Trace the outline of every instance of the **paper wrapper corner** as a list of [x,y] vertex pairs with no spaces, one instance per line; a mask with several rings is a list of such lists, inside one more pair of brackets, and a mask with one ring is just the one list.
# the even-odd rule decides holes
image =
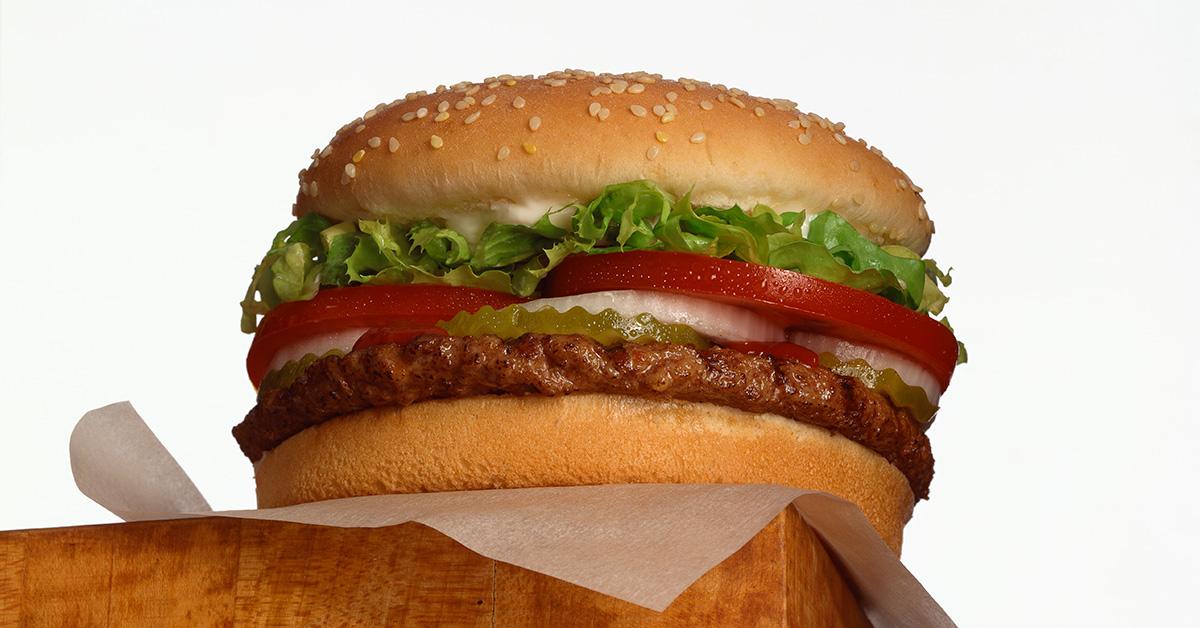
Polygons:
[[346,527],[382,527],[413,521],[432,527],[481,555],[551,576],[661,612],[690,585],[753,538],[790,503],[818,533],[856,586],[864,611],[876,626],[954,626],[951,620],[880,539],[855,505],[827,494],[774,485],[677,485],[645,484],[493,490],[348,498],[272,509],[214,512],[190,479],[129,403],[121,402],[86,413],[70,436],[71,468],[80,491],[125,521],[203,516],[225,516]]

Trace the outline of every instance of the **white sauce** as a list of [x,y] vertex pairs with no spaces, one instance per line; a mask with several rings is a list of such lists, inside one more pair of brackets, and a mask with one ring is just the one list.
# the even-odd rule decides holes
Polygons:
[[486,227],[493,222],[532,225],[549,211],[553,212],[550,221],[558,227],[568,227],[574,211],[570,209],[557,211],[571,204],[572,200],[568,198],[548,198],[530,198],[513,201],[508,200],[492,201],[488,206],[479,208],[473,211],[457,211],[444,213],[447,227],[459,232],[472,244],[476,243]]

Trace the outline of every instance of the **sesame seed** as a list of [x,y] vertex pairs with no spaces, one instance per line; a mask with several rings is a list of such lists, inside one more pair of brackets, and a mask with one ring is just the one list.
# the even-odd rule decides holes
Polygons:
[[507,86],[515,86],[517,83],[517,81],[513,79],[508,79],[503,82]]
[[765,110],[761,107],[755,107],[754,110],[756,117],[761,117],[765,116]]
[[665,107],[661,104],[656,104],[652,109],[654,115],[660,117],[664,115],[667,111]]
[[901,190],[903,190],[907,188],[907,182],[903,179],[901,178],[896,180],[897,187]]
[[744,102],[735,96],[729,98],[729,101],[736,106],[740,108],[745,108],[746,106]]
[[598,119],[601,121],[607,120],[610,115],[610,110],[607,108],[601,108],[597,115]]
[[799,120],[790,120],[787,124],[788,128],[796,129],[800,128],[801,124]]
[[799,124],[804,128],[808,130],[811,126],[811,120],[807,117],[802,117],[798,119]]
[[923,188],[917,185],[910,182],[910,186],[911,188],[914,192],[919,194],[919,193],[923,192]]
[[437,112],[447,112],[450,107],[449,101],[441,101],[437,106]]
[[362,124],[357,125],[354,130],[356,134],[362,131],[367,127],[363,124]]
[[327,158],[332,152],[332,146],[327,146],[321,151],[320,156],[322,158]]
[[798,140],[802,145],[806,145],[810,144],[812,139],[810,135],[806,132],[798,135]]
[[668,137],[666,133],[662,131],[656,131],[655,136],[656,140],[662,143],[666,143],[668,141]]
[[595,97],[603,93],[604,87],[600,86],[594,88],[589,92],[591,97]]
[[640,105],[634,104],[629,107],[630,111],[634,115],[638,117],[644,117],[647,115],[647,111],[645,107]]
[[629,85],[627,81],[618,79],[612,81],[610,85],[611,91],[618,94],[621,94],[625,92]]
[[689,141],[694,144],[698,144],[704,142],[706,138],[705,133],[701,132],[697,132],[690,137]]
[[481,102],[481,106],[489,106],[494,103],[497,98],[497,94],[491,94],[483,98]]
[[565,86],[568,82],[564,79],[552,79],[545,81],[545,85],[546,84],[552,87],[558,87]]
[[430,140],[430,144],[434,149],[438,149],[442,148],[444,144],[444,139],[437,135],[431,135]]
[[471,124],[478,120],[481,114],[481,111],[475,111],[467,116],[464,120],[464,124]]
[[520,96],[516,96],[512,102],[512,106],[517,109],[521,109],[525,106],[526,102],[524,98]]
[[499,161],[506,159],[510,154],[510,148],[507,146],[501,146],[498,150],[495,158]]
[[352,157],[352,163],[358,163],[363,159],[365,155],[365,150],[359,149]]
[[344,174],[350,178],[354,178],[356,174],[356,166],[352,163],[347,163],[344,168]]
[[[318,185],[317,181],[312,181],[309,185],[309,189],[311,197],[316,197],[318,194]],[[918,208],[923,210],[923,207]]]
[[[926,208],[923,202],[918,205],[918,215],[921,220],[927,220],[928,216]],[[315,190],[316,182],[314,181],[312,185],[314,192],[314,197],[316,193]]]
[[860,163],[856,160],[852,160],[849,164],[850,170],[856,172],[860,170]]
[[415,113],[416,117],[419,119],[423,118],[427,116],[429,112],[427,108],[423,107],[418,109]]
[[372,109],[364,114],[363,117],[364,120],[368,120],[375,116],[377,113],[377,109]]
[[541,118],[537,116],[534,116],[529,119],[528,125],[531,131],[536,131],[540,128],[541,124]]
[[479,85],[474,85],[465,92],[466,96],[471,96],[478,92],[482,87]]
[[835,133],[834,136],[835,140],[839,142],[840,144],[845,145],[847,144],[847,141],[845,137],[839,133]]
[[712,110],[714,106],[712,102],[708,100],[704,100],[699,103],[699,105],[702,109],[707,111]]
[[632,84],[627,88],[627,92],[631,94],[639,94],[645,91],[645,87],[643,84],[637,83],[639,84]]
[[390,153],[394,153],[399,149],[400,145],[399,141],[394,137],[390,137],[388,141],[388,149]]
[[416,116],[416,112],[405,112],[401,117],[402,122],[408,122],[413,120]]
[[660,152],[660,147],[656,145],[652,145],[647,149],[646,154],[647,159],[652,160],[656,159]]
[[653,76],[643,75],[636,78],[638,83],[647,84],[652,84],[656,82],[656,80]]
[[447,120],[450,116],[448,112],[444,111],[439,113],[432,119],[436,122],[441,122]]
[[382,141],[380,137],[376,136],[369,139],[367,143],[369,147],[373,148],[377,148],[381,145]]
[[681,82],[687,92],[691,92],[696,90],[697,88],[695,84],[690,82]]
[[678,96],[676,92],[670,91],[665,94],[665,97],[668,102],[672,103],[676,102]]
[[470,103],[465,100],[460,100],[456,102],[454,106],[455,110],[459,110],[460,111],[469,107]]
[[537,147],[533,144],[529,142],[524,142],[522,145],[524,152],[531,155],[537,153]]
[[591,102],[588,107],[588,111],[589,115],[593,117],[597,116],[600,111],[602,107],[599,102]]
[[502,82],[498,81],[492,81],[487,84],[488,89],[494,89],[500,86]]
[[833,129],[838,132],[840,132],[844,130],[845,126],[846,125],[842,122],[838,122],[833,125]]
[[660,117],[660,122],[664,124],[670,123],[675,120],[676,114],[672,112],[668,111]]
[[851,199],[855,204],[859,205],[863,205],[865,200],[864,196],[860,193],[852,193]]

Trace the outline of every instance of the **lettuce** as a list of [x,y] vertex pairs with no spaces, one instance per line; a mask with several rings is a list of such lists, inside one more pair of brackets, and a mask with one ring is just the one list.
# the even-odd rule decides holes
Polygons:
[[[876,245],[834,212],[776,212],[763,204],[750,209],[695,206],[687,195],[675,200],[648,180],[609,185],[597,199],[546,213],[533,225],[491,223],[474,244],[438,220],[429,218],[404,225],[386,220],[333,223],[315,214],[304,215],[278,234],[254,274],[242,308],[242,331],[254,332],[257,318],[282,302],[311,299],[321,286],[421,283],[476,287],[527,296],[534,295],[541,280],[569,254],[640,250],[678,251],[739,260],[792,270],[879,295],[920,312],[939,314],[947,300],[939,286],[949,286],[950,275],[905,247]],[[572,212],[568,227],[559,227],[552,218],[559,212]]]

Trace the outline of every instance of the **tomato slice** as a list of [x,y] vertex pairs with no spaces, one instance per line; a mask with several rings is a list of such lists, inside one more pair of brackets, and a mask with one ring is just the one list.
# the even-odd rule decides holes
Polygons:
[[724,343],[724,347],[745,353],[757,355],[766,355],[789,360],[797,361],[810,366],[819,366],[819,356],[811,350],[802,346],[788,342],[736,342],[734,343]]
[[474,311],[485,305],[500,308],[526,300],[513,295],[474,288],[416,284],[417,285],[358,286],[321,290],[312,300],[283,303],[264,316],[250,348],[247,358],[247,368],[251,381],[257,386],[264,376],[271,361],[279,350],[299,340],[319,334],[355,328],[375,328],[423,326],[427,328],[442,320],[448,320],[461,311]]
[[653,251],[634,251],[602,254],[579,254],[568,257],[550,273],[540,287],[547,297],[567,296],[607,290],[655,290],[702,297],[746,307],[778,321],[789,328],[802,329],[887,348],[908,356],[931,372],[945,388],[949,384],[958,356],[956,339],[948,329],[930,317],[869,293],[794,272],[762,265],[685,253]]

